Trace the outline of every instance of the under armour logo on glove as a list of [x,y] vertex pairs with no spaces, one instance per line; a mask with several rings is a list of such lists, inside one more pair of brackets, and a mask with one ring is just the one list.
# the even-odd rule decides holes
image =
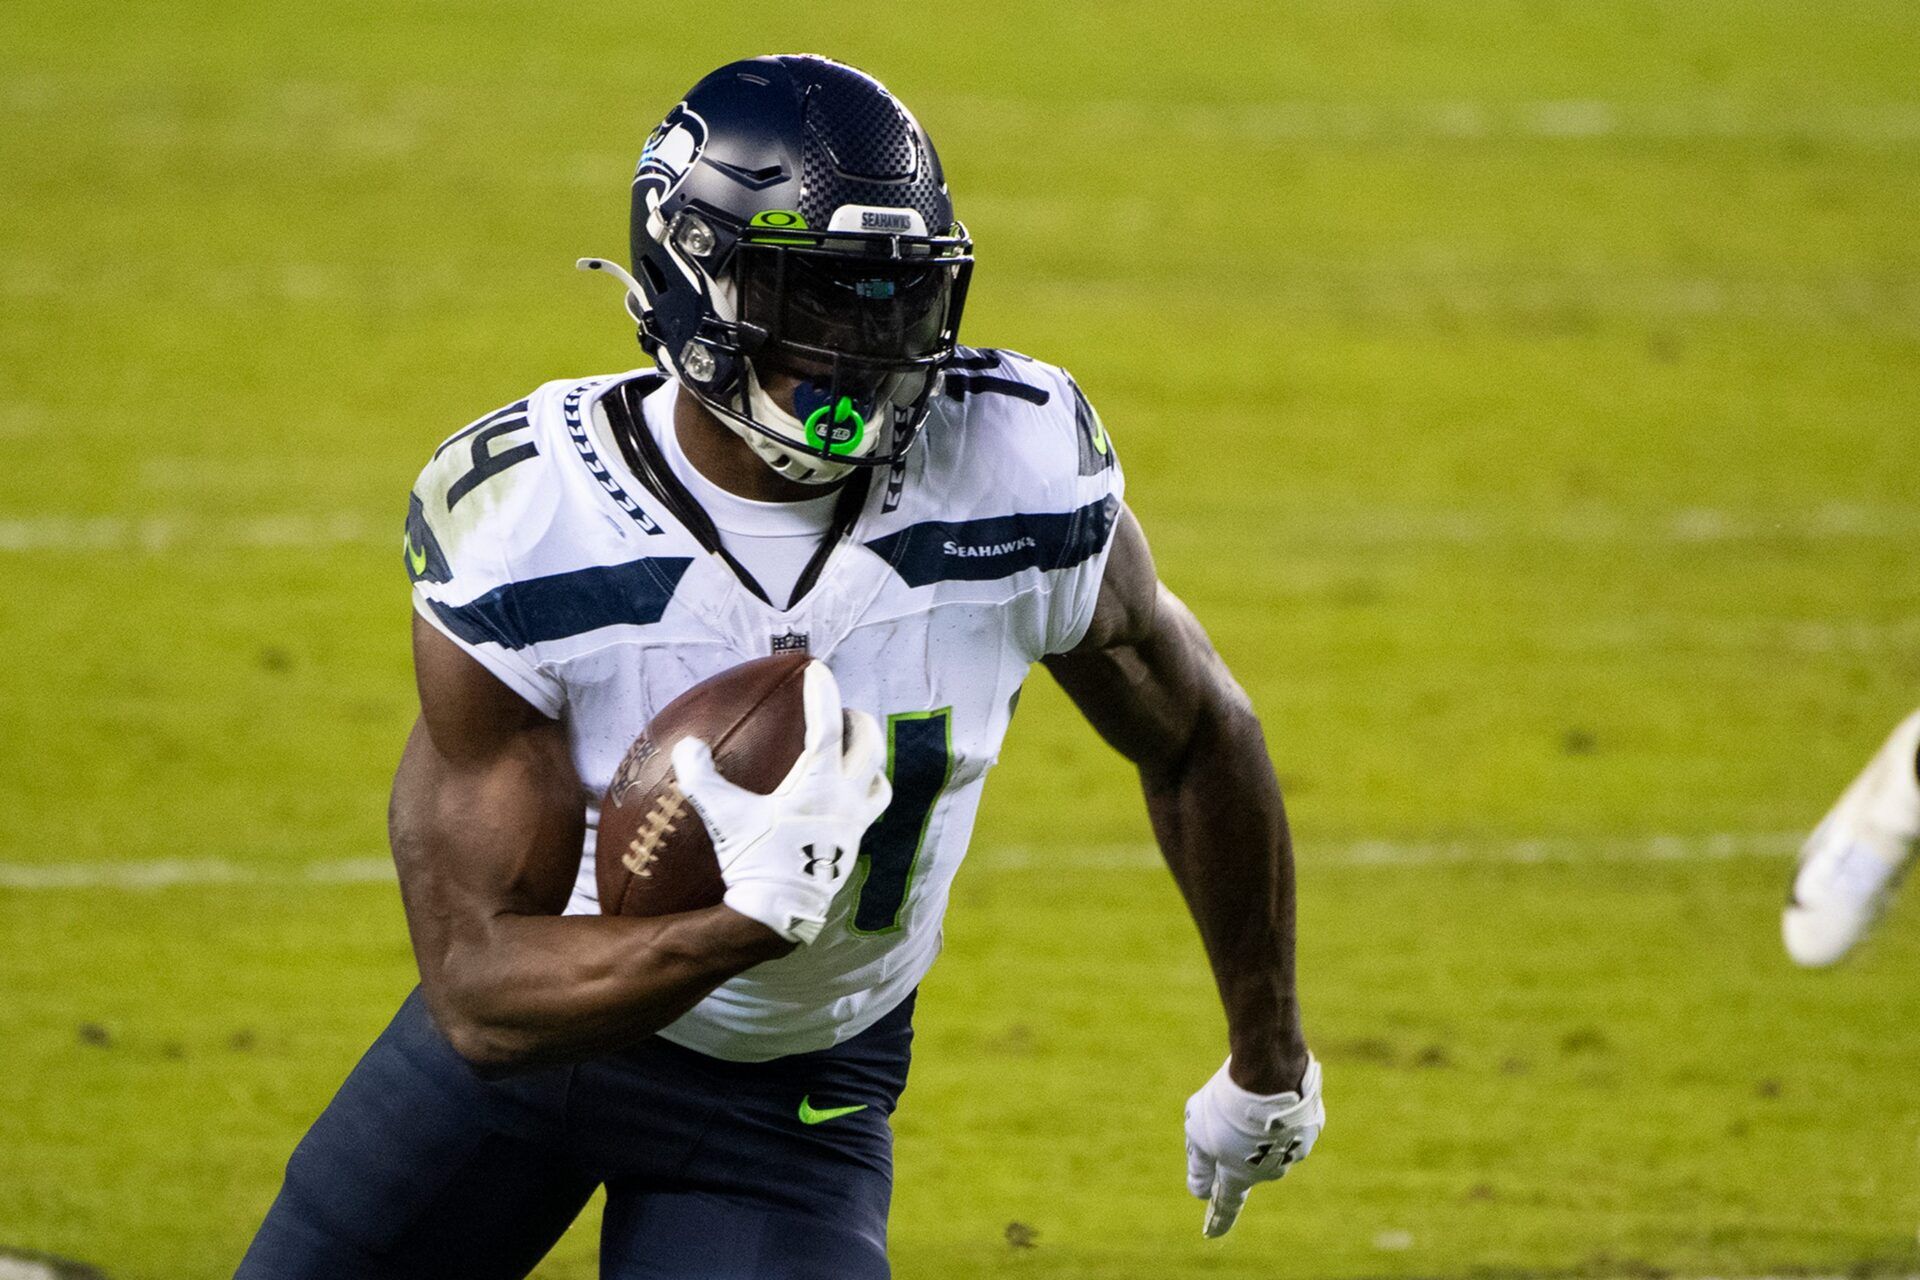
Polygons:
[[838,869],[843,850],[838,847],[833,848],[831,854],[823,858],[815,854],[815,844],[806,844],[801,850],[805,857],[803,872],[809,876],[833,878],[837,876]]
[[857,859],[846,857],[891,799],[891,788],[885,772],[885,746],[876,720],[862,710],[845,711],[831,671],[817,659],[806,666],[804,680],[805,737],[802,751],[775,791],[764,795],[740,787],[719,775],[706,744],[690,738],[677,743],[671,754],[675,777],[711,835],[725,888],[724,905],[763,924],[790,942],[810,943],[819,935],[837,893],[848,883]]
[[[1294,1137],[1288,1142],[1277,1163],[1281,1168],[1292,1163],[1298,1158],[1302,1143],[1300,1138]],[[1259,1144],[1253,1154],[1248,1157],[1247,1162],[1250,1166],[1261,1166],[1272,1153],[1275,1145],[1275,1141],[1266,1141]],[[1269,1131],[1275,1131],[1281,1123],[1276,1119],[1269,1119],[1268,1124]]]

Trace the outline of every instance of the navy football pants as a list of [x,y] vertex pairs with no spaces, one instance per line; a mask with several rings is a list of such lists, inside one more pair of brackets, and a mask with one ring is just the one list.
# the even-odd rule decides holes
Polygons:
[[[603,1280],[883,1280],[892,1165],[889,1115],[904,1087],[910,1051],[912,997],[868,1031],[833,1049],[751,1065],[721,1061],[652,1038],[640,1047],[573,1065],[488,1081],[476,1074],[434,1026],[416,989],[295,1149],[279,1194],[239,1268],[237,1280],[503,1280],[525,1276],[577,1215],[599,1184],[608,1187],[600,1250]],[[803,1097],[817,1110],[864,1104],[866,1109],[808,1126],[799,1117]]]

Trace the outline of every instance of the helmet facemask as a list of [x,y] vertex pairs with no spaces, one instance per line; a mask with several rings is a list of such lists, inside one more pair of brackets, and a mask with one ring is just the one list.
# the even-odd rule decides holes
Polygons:
[[857,465],[892,461],[917,431],[954,342],[967,263],[954,257],[896,256],[892,244],[872,243],[853,253],[744,242],[736,250],[730,274],[743,332],[753,346],[746,359],[748,440],[776,471],[803,482],[822,483],[841,478]]
[[657,352],[699,402],[743,437],[775,472],[802,483],[833,483],[860,466],[890,465],[903,455],[924,420],[945,362],[953,352],[971,264],[964,230],[942,237],[732,229],[692,211],[683,211],[660,241],[683,273],[701,282],[711,319],[677,349],[654,332]]

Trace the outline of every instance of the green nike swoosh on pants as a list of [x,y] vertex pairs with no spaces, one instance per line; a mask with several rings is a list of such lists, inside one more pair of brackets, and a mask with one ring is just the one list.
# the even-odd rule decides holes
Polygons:
[[865,1104],[819,1109],[813,1108],[810,1104],[810,1097],[803,1097],[798,1110],[798,1117],[803,1124],[815,1125],[867,1109]]

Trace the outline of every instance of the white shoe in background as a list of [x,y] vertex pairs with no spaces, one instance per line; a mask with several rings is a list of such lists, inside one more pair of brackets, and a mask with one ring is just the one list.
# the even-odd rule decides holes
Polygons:
[[1805,968],[1836,964],[1865,935],[1884,908],[1920,844],[1920,779],[1916,775],[1916,757],[1920,752],[1920,711],[1904,720],[1811,835],[1803,847],[1782,919],[1783,942],[1790,957]]

